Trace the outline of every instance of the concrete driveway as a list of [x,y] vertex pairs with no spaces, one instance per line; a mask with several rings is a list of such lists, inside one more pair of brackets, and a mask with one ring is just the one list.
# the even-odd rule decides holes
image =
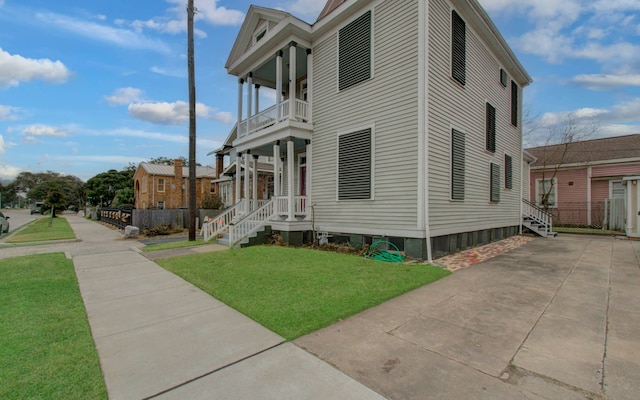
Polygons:
[[555,239],[538,239],[520,248],[459,272],[317,332],[296,340],[296,344],[335,366],[352,377],[391,399],[637,399],[640,392],[640,308],[640,270],[639,265],[640,243],[612,238],[563,235]]

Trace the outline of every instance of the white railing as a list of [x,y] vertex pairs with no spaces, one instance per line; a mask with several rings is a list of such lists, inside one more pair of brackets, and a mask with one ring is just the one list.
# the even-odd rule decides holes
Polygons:
[[[293,210],[294,216],[300,216],[307,217],[307,196],[302,196],[298,195],[294,197]],[[278,196],[274,198],[276,203],[275,212],[280,216],[288,216],[288,208],[289,200],[288,196]]]
[[540,225],[544,230],[546,232],[552,232],[552,222],[553,218],[551,214],[543,210],[543,209],[528,201],[523,199],[522,210],[523,216],[529,218]]
[[[278,118],[277,105],[272,106],[251,117],[240,122],[238,126],[238,136],[239,138],[247,136],[266,128],[276,123],[290,118],[289,102],[290,100],[280,102],[280,121]],[[295,99],[295,119],[309,121],[309,103],[303,100]]]
[[275,208],[275,201],[269,201],[265,204],[243,218],[243,219],[236,223],[230,225],[229,240],[230,247],[235,247],[241,240],[262,228],[266,222],[276,217]]
[[223,213],[215,217],[215,218],[208,222],[203,223],[201,231],[205,242],[210,240],[225,232],[228,228],[233,219],[242,214],[245,207],[244,199]]

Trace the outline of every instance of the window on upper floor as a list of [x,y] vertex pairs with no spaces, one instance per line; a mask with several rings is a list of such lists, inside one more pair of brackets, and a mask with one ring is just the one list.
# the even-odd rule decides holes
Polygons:
[[212,194],[216,194],[216,184],[214,182],[210,182],[210,193]]
[[496,109],[490,104],[486,102],[486,150],[495,153],[496,149]]
[[504,88],[505,87],[506,89],[508,82],[508,78],[507,74],[505,70],[501,68],[500,71],[500,81]]
[[500,182],[500,178],[501,174],[499,165],[491,162],[490,175],[490,202],[500,202],[500,191],[501,187]]
[[452,128],[451,139],[451,200],[464,200],[465,196],[465,134]]
[[513,126],[518,126],[518,117],[519,119],[518,106],[519,102],[518,97],[518,85],[513,81],[511,81],[511,122]]
[[360,131],[338,135],[338,200],[368,200],[372,198],[372,152],[373,148],[372,129],[366,129]]
[[556,177],[552,179],[536,179],[535,189],[536,201],[536,205],[543,207],[555,208],[557,205],[557,182]]
[[160,192],[165,192],[165,179],[163,178],[158,178],[157,183],[157,191]]
[[364,14],[355,20],[339,30],[338,82],[339,90],[345,89],[371,78],[372,63],[371,15],[371,10]]
[[452,54],[451,52],[452,60],[452,77],[464,86],[466,82],[466,25],[465,23],[456,11],[452,11]]

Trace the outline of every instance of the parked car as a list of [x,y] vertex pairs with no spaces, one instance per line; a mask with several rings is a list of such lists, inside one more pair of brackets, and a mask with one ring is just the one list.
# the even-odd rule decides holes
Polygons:
[[9,232],[9,223],[8,219],[11,217],[5,216],[1,211],[0,213],[0,234]]
[[30,213],[33,215],[33,214],[38,213],[42,214],[43,212],[43,208],[44,202],[42,201],[35,201],[32,208]]

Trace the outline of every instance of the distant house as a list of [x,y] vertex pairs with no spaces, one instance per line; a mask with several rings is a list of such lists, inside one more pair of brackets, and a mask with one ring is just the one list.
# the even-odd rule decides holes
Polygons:
[[[228,151],[245,172],[235,175],[235,204],[210,234],[228,234],[229,244],[236,246],[261,229],[268,227],[293,245],[311,241],[316,233],[359,246],[383,237],[414,258],[429,259],[517,234],[522,223],[522,89],[532,81],[477,0],[328,0],[316,23],[307,23],[286,12],[251,5],[226,62],[227,71],[238,78],[238,122]],[[251,166],[259,156],[272,158],[274,166],[274,194],[266,204],[257,203],[251,189],[258,177],[251,172]],[[259,104],[260,90],[271,89],[276,103],[266,107]]]
[[[184,167],[182,159],[176,159],[173,166],[147,163],[140,163],[134,175],[135,205],[136,209],[174,209],[188,207],[188,181],[189,173],[188,168]],[[196,202],[199,209],[203,198],[208,194],[215,194],[216,186],[211,183],[216,177],[216,169],[206,166],[197,166],[196,171]]]
[[537,159],[531,164],[530,185],[530,200],[541,206],[546,206],[554,216],[554,224],[600,227],[605,226],[610,229],[625,230],[632,236],[638,232],[638,179],[640,179],[640,134],[630,135],[531,148],[526,150]]

